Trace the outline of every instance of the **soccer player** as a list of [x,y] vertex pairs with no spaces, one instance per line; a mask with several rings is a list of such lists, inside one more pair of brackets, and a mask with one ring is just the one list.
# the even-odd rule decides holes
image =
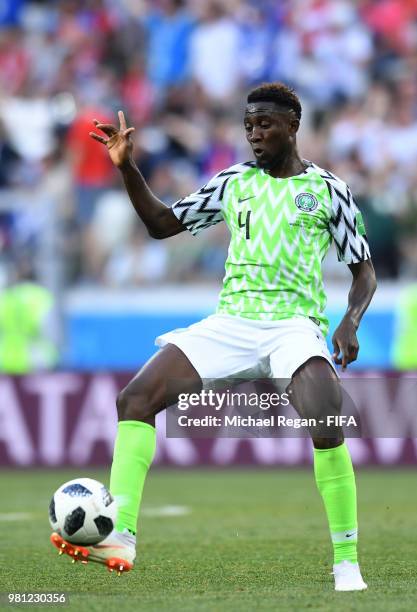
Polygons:
[[[178,394],[201,388],[201,379],[220,379],[238,375],[257,367],[263,368],[263,377],[291,380],[292,404],[306,418],[340,413],[341,398],[334,362],[344,368],[357,358],[359,348],[356,331],[377,286],[361,215],[346,184],[331,173],[300,157],[295,143],[301,117],[301,105],[294,91],[280,82],[260,85],[249,93],[244,118],[244,129],[256,159],[229,167],[216,175],[198,191],[168,207],[153,195],[133,160],[132,127],[127,127],[123,113],[119,112],[120,128],[95,121],[95,126],[104,136],[91,132],[93,138],[107,147],[111,160],[120,171],[132,204],[153,238],[164,239],[188,229],[193,234],[224,220],[231,235],[226,271],[216,313],[184,330],[174,330],[155,339],[160,349],[118,396],[117,403],[119,422],[111,472],[110,491],[120,500],[116,529],[102,544],[83,551],[88,558],[123,571],[132,568],[135,557],[137,519],[145,478],[155,452],[155,415],[176,401]],[[330,438],[318,430],[312,432],[314,451],[314,475],[326,510],[334,552],[335,589],[345,591],[366,589],[357,561],[357,516],[355,479],[349,452],[340,429],[336,427]],[[322,280],[321,263],[333,239],[339,256],[349,267],[353,277],[348,299],[348,308],[333,337],[333,361],[325,341],[328,325],[324,312],[326,300]],[[178,389],[167,389],[167,379],[183,381]]]

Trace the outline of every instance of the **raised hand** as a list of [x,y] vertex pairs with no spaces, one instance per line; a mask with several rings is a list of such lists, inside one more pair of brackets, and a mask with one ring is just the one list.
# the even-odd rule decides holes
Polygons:
[[92,138],[103,144],[107,147],[111,159],[114,165],[120,168],[131,159],[133,151],[133,143],[129,135],[136,129],[133,127],[127,127],[123,111],[118,111],[119,124],[119,128],[109,124],[103,124],[96,120],[93,121],[95,128],[104,133],[106,138],[94,132],[88,133]]

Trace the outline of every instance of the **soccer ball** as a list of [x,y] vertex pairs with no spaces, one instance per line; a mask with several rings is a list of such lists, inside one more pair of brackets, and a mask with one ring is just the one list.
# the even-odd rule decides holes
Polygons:
[[54,493],[49,506],[49,519],[52,529],[64,539],[74,544],[87,546],[97,544],[109,535],[114,527],[116,516],[116,502],[106,487],[98,481],[88,478],[78,478],[65,483]]

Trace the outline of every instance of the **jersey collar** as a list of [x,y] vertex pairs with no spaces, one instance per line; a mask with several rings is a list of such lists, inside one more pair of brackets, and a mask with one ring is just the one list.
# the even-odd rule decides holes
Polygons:
[[[306,164],[306,168],[300,173],[299,174],[283,178],[277,177],[270,177],[275,179],[276,180],[284,180],[302,178],[314,171],[314,163],[309,160],[302,158],[303,163]],[[260,168],[259,167],[260,172],[266,176],[270,176],[264,169]]]

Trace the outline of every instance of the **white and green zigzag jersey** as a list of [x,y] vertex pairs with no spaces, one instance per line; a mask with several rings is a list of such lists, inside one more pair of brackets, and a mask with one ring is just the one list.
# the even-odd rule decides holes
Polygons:
[[304,173],[287,178],[273,178],[252,161],[235,165],[219,173],[197,192],[176,202],[172,209],[177,218],[194,234],[222,220],[226,222],[231,234],[225,275],[216,312],[259,320],[277,320],[298,317],[309,317],[317,320],[323,332],[327,334],[328,322],[324,314],[326,299],[323,284],[321,265],[333,239],[340,259],[348,264],[362,262],[370,257],[368,244],[361,215],[346,184],[336,176],[309,162]]

